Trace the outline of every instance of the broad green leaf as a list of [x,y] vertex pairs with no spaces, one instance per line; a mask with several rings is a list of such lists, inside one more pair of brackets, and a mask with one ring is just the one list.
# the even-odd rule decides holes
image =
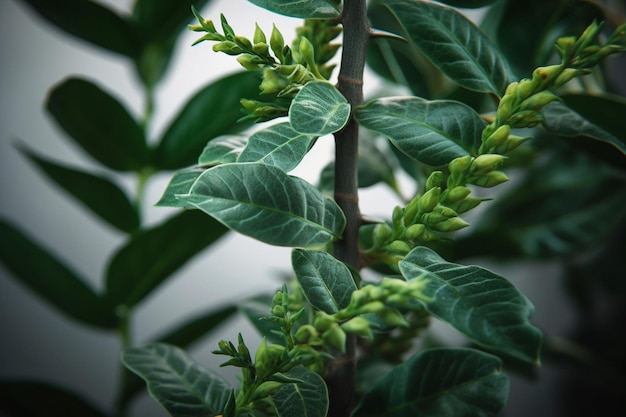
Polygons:
[[0,414],[6,417],[54,417],[58,416],[75,417],[106,417],[107,415],[76,394],[71,392],[56,385],[52,385],[40,382],[24,380],[0,380]]
[[195,363],[185,352],[177,347],[165,344],[152,344],[144,347],[126,349],[122,354],[122,360],[123,364],[146,381],[149,393],[173,416],[180,417],[213,417],[221,414],[230,395],[232,388],[218,376]]
[[48,251],[30,239],[27,235],[8,223],[0,220],[0,262],[12,273],[13,277],[54,307],[69,317],[83,323],[111,330],[117,326],[118,320],[114,310],[114,306],[108,303],[84,283],[86,282]]
[[[585,136],[609,144],[623,154],[626,154],[626,130],[622,121],[617,115],[626,113],[626,102],[623,100],[584,95],[566,96],[566,103],[554,102],[543,108],[542,112],[545,118],[543,125],[548,131],[560,135],[570,137]],[[568,103],[574,104],[576,109],[572,109]]]
[[168,184],[160,200],[154,205],[161,207],[176,207],[193,208],[189,205],[186,205],[176,197],[177,194],[188,194],[195,180],[206,170],[198,167],[191,167],[193,168],[184,169],[176,172]]
[[231,229],[269,244],[281,246],[300,246],[307,247],[324,245],[340,237],[345,225],[345,218],[341,210],[334,201],[321,195],[314,187],[300,178],[289,176],[277,167],[255,163],[222,164],[208,170],[199,177],[192,187],[189,194],[177,196],[183,203],[190,204],[212,216]]
[[112,302],[130,307],[138,303],[193,257],[226,233],[227,229],[214,220],[195,211],[188,211],[172,217],[156,227],[142,231],[133,236],[124,246],[117,251],[109,263],[106,275],[107,294]]
[[352,293],[357,288],[351,273],[347,266],[326,252],[314,250],[294,249],[291,259],[293,268],[305,296],[312,306],[329,314],[335,313],[349,304]]
[[96,160],[108,167],[115,170],[126,171],[139,171],[147,166],[149,159],[149,154],[142,129],[120,102],[91,82],[81,78],[70,78],[55,86],[48,97],[47,108],[56,121],[74,140],[80,146]]
[[499,95],[503,93],[507,85],[515,79],[507,63],[487,37],[469,20],[454,9],[433,2],[396,0],[379,0],[388,7],[397,18],[403,27],[409,40],[418,46],[429,58],[437,66],[449,77],[465,88]]
[[223,136],[212,140],[207,144],[198,159],[198,165],[205,167],[209,167],[225,163],[231,163],[236,162],[239,156],[245,147],[247,142],[246,138],[238,136]]
[[351,108],[344,96],[330,83],[322,81],[314,81],[305,85],[298,93],[293,100],[289,110],[289,119],[294,131],[298,132],[305,135],[320,136],[336,132],[345,126],[349,119]]
[[38,156],[24,146],[20,146],[20,151],[32,161],[50,179],[83,204],[95,214],[119,230],[130,233],[139,227],[140,221],[137,211],[123,191],[113,182],[106,178],[58,164],[52,162]]
[[139,41],[131,24],[111,10],[96,2],[81,0],[56,0],[52,2],[48,0],[21,0],[30,6],[42,17],[59,28],[90,43],[114,52],[134,58],[139,52]]
[[259,74],[255,72],[242,72],[227,76],[209,85],[193,96],[167,129],[160,141],[156,150],[156,166],[160,169],[178,169],[194,164],[209,140],[219,136],[238,132],[250,126],[251,122],[237,122],[242,116],[240,102],[241,98],[259,99]]
[[496,417],[507,401],[509,386],[508,379],[501,371],[501,362],[497,357],[471,349],[459,348],[436,348],[422,351],[394,369],[390,373],[375,384],[364,396],[353,417],[438,417],[443,416],[466,417]]
[[285,374],[289,377],[302,381],[298,383],[286,383],[272,395],[273,403],[275,404],[277,413],[279,417],[325,417],[328,411],[329,404],[328,391],[325,383],[321,376],[314,372],[304,367],[299,366],[292,369]]
[[500,0],[440,0],[440,2],[445,3],[449,5],[461,8],[478,8],[494,3]]
[[355,116],[359,124],[369,129],[388,137],[394,145],[410,158],[428,165],[436,166],[445,165],[455,158],[471,154],[475,154],[480,144],[482,132],[486,124],[475,111],[468,106],[459,102],[446,100],[429,101],[415,97],[400,97],[373,100],[357,109]]
[[339,14],[339,8],[327,0],[247,0],[258,6],[266,9],[275,13],[287,16],[307,19],[312,18],[336,18]]
[[504,352],[514,357],[530,363],[538,363],[542,336],[540,331],[528,321],[535,309],[529,300],[508,281],[499,275],[478,266],[465,266],[447,262],[431,249],[424,247],[416,247],[399,264],[402,275],[408,280],[418,279],[425,282],[424,296],[421,300],[431,314],[450,324],[466,336],[480,345]]
[[246,146],[238,158],[237,162],[260,162],[278,167],[284,171],[288,172],[295,168],[302,160],[313,144],[315,140],[314,136],[302,134],[295,131],[289,122],[285,122],[270,126],[253,134],[250,138]]

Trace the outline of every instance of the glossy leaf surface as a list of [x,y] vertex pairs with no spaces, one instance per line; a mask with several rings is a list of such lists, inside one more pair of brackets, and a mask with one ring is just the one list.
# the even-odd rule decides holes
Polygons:
[[193,208],[189,205],[186,205],[175,196],[181,194],[188,194],[195,180],[206,170],[198,167],[191,168],[177,171],[170,180],[161,198],[155,205],[162,207],[176,207]]
[[74,140],[78,145],[96,160],[108,167],[115,170],[126,171],[140,170],[148,164],[149,155],[143,132],[141,128],[120,102],[91,82],[81,78],[70,78],[53,88],[48,98],[46,108],[57,122]]
[[35,293],[52,306],[74,320],[101,328],[112,329],[117,326],[118,320],[114,310],[114,306],[108,303],[87,286],[84,280],[47,250],[32,240],[25,234],[5,221],[0,221],[0,261],[13,275],[15,279]]
[[316,308],[330,314],[335,313],[349,304],[352,292],[357,288],[351,273],[347,266],[326,252],[313,250],[295,249],[291,258],[294,271],[307,300]]
[[395,0],[381,0],[381,2],[391,10],[403,27],[409,40],[419,47],[428,57],[437,66],[450,78],[468,89],[501,95],[509,83],[515,80],[507,63],[489,39],[467,18],[453,9],[434,2]]
[[89,403],[78,395],[57,386],[35,381],[21,380],[17,381],[4,380],[0,382],[0,413],[7,417],[48,417],[52,416],[85,417],[106,417],[107,415]]
[[258,6],[279,14],[293,17],[304,18],[333,18],[339,16],[339,9],[326,0],[247,0]]
[[284,171],[288,172],[295,168],[302,160],[314,142],[315,137],[310,135],[306,135],[296,132],[291,126],[290,122],[285,122],[270,126],[253,134],[250,138],[246,146],[238,158],[238,162],[260,162],[278,167]]
[[334,201],[321,195],[314,187],[300,178],[289,176],[277,167],[255,163],[220,165],[205,172],[196,181],[188,194],[177,196],[183,203],[190,204],[212,216],[233,230],[270,244],[281,246],[301,246],[306,247],[323,245],[340,237],[345,224],[345,219],[341,210]]
[[283,385],[272,397],[279,417],[325,417],[329,408],[328,391],[325,382],[319,374],[300,366],[292,369],[285,374],[289,377],[302,381],[298,383],[288,383]]
[[191,98],[167,129],[160,141],[156,150],[156,164],[159,169],[178,169],[194,164],[209,140],[224,135],[243,130],[249,126],[250,122],[237,122],[243,115],[240,104],[241,98],[258,99],[260,78],[256,72],[243,72],[227,76],[207,86]]
[[444,416],[467,417],[495,417],[506,403],[509,385],[507,377],[501,372],[501,362],[497,357],[470,349],[437,348],[426,350],[414,356],[395,368],[377,383],[367,392],[354,414],[355,417],[437,417]]
[[508,281],[497,274],[477,266],[465,266],[447,262],[431,249],[424,247],[416,247],[399,264],[402,275],[408,280],[420,279],[426,282],[422,301],[430,313],[450,324],[469,338],[479,344],[511,355],[526,362],[537,363],[542,336],[540,331],[528,322],[534,311],[534,305]]
[[122,361],[124,365],[145,380],[150,393],[172,416],[181,417],[213,417],[221,414],[232,389],[229,385],[218,376],[196,364],[185,352],[175,346],[163,344],[152,344],[145,347],[127,349],[122,354]]
[[51,180],[83,204],[100,218],[122,231],[130,233],[139,227],[139,215],[125,193],[114,183],[107,178],[57,164],[40,157],[25,147],[20,147],[21,152],[25,155]]
[[486,124],[474,110],[459,102],[444,100],[429,101],[415,97],[400,97],[374,100],[357,109],[355,116],[359,124],[389,138],[393,144],[405,154],[415,160],[433,166],[445,165],[455,158],[466,155],[474,154],[480,145],[482,131]]
[[292,127],[295,131],[305,135],[317,136],[321,136],[335,132],[343,128],[348,121],[350,116],[350,106],[344,96],[332,85],[327,82],[318,81],[314,81],[307,84],[301,89],[293,100],[289,110],[289,118]]
[[247,142],[246,138],[238,136],[223,136],[211,140],[204,148],[198,159],[198,164],[203,167],[209,167],[225,163],[231,163],[236,162],[239,156],[245,147]]
[[108,266],[106,277],[108,297],[117,304],[122,304],[130,307],[136,304],[168,278],[194,256],[221,237],[226,233],[227,229],[214,220],[195,211],[187,211],[170,218],[158,226],[143,231],[133,236],[113,257]]

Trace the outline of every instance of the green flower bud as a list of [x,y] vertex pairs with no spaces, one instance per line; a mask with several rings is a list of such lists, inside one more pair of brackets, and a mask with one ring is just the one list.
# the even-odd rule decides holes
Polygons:
[[325,331],[329,329],[333,325],[337,323],[334,317],[324,312],[320,311],[316,315],[314,320],[314,324],[313,324],[315,328],[321,331]]
[[555,44],[555,48],[556,48],[560,56],[563,61],[567,60],[573,53],[574,47],[576,41],[576,37],[571,36],[569,37],[562,37],[558,39]]
[[374,248],[378,248],[382,246],[392,235],[392,230],[390,226],[386,223],[380,223],[375,226],[373,231],[373,235]]
[[243,54],[237,57],[237,61],[246,69],[251,71],[258,70],[263,63],[262,59],[255,55],[249,54]]
[[551,66],[543,67],[539,67],[534,70],[532,76],[532,81],[537,84],[538,89],[544,86],[549,84],[563,69],[563,67],[559,65],[553,65]]
[[380,301],[371,301],[363,305],[358,308],[358,313],[361,314],[373,313],[377,313],[384,310],[386,307],[384,303]]
[[469,226],[469,224],[459,217],[452,217],[442,222],[435,224],[431,226],[434,230],[442,232],[449,232],[456,231],[465,227]]
[[449,204],[449,206],[455,210],[459,214],[461,214],[471,210],[479,205],[484,200],[479,198],[471,197],[467,197],[459,202]]
[[581,76],[586,74],[590,72],[585,70],[580,69],[566,68],[563,72],[556,77],[553,84],[553,88],[557,89],[564,85],[574,78],[580,76]]
[[536,111],[532,110],[522,110],[512,115],[507,121],[510,126],[514,128],[528,128],[536,126],[542,122],[544,118],[542,114]]
[[504,172],[500,171],[491,171],[482,176],[478,178],[472,183],[478,186],[486,188],[490,188],[503,183],[509,181],[508,176]]
[[476,157],[472,162],[469,169],[469,173],[473,175],[479,176],[483,173],[486,173],[494,170],[500,166],[507,158],[506,156],[495,154],[484,154]]
[[490,149],[494,147],[498,146],[504,143],[508,139],[510,132],[510,126],[505,124],[501,126],[497,129],[483,141],[483,145],[486,149]]
[[387,324],[391,326],[405,327],[409,327],[409,324],[399,311],[394,309],[388,308],[382,312],[377,315]]
[[430,190],[436,187],[440,187],[443,177],[443,173],[440,171],[433,171],[429,176],[427,179],[425,186],[425,190]]
[[246,38],[242,36],[235,36],[234,38],[234,42],[241,46],[244,50],[251,50],[252,48],[252,43]]
[[520,110],[533,110],[538,111],[546,105],[555,100],[560,100],[560,98],[553,93],[549,91],[542,91],[529,97],[523,101],[520,105]]
[[424,232],[426,227],[422,224],[413,224],[406,229],[405,234],[406,238],[412,240],[419,238]]
[[449,189],[445,192],[446,196],[445,201],[448,203],[454,203],[462,200],[466,198],[471,192],[471,190],[465,186],[457,186]]
[[404,211],[403,220],[405,225],[409,223],[409,225],[414,223],[419,209],[419,199],[420,197],[419,194],[409,202]]
[[505,95],[507,95],[516,96],[519,85],[519,83],[517,82],[511,82],[507,87],[505,91]]
[[284,57],[283,50],[285,45],[284,43],[284,39],[280,31],[279,31],[274,24],[273,27],[272,32],[270,36],[270,46],[275,55],[279,60],[280,62],[284,62]]
[[272,69],[266,68],[263,72],[263,78],[261,83],[259,87],[262,94],[274,94],[279,92],[289,85],[289,80],[283,75],[276,71]]
[[253,400],[264,398],[273,395],[277,390],[283,386],[283,383],[275,381],[265,381],[256,388],[254,392]]
[[263,375],[268,369],[271,365],[265,337],[263,337],[255,354],[255,359],[254,366],[258,374]]
[[471,164],[473,158],[469,155],[464,155],[466,156],[454,158],[448,165],[450,172],[456,174],[464,174],[467,170]]
[[[200,24],[202,29],[206,31],[211,33],[215,33],[216,29],[212,21],[211,20],[207,20],[202,17],[197,9],[193,6],[192,7],[192,12]],[[198,31],[200,30],[193,29],[191,30]]]
[[519,84],[517,91],[517,101],[520,102],[526,98],[530,96],[536,91],[539,86],[540,80],[535,81],[527,79],[522,79]]
[[434,212],[430,212],[432,213],[426,213],[422,218],[425,225],[431,227],[436,224],[444,221],[448,219],[448,217],[440,213]]
[[396,240],[392,242],[385,248],[390,252],[395,253],[402,255],[405,255],[409,253],[411,249],[409,245],[405,242],[400,240]]
[[387,303],[393,305],[399,306],[403,306],[407,304],[410,300],[412,298],[405,294],[391,294],[387,299]]
[[254,45],[253,44],[252,51],[259,56],[266,58],[269,61],[273,60],[270,55],[269,52],[269,47],[267,44],[263,43],[259,43]]
[[510,152],[516,149],[522,144],[532,138],[530,137],[522,137],[514,135],[510,135],[508,139],[505,143],[494,148],[493,151],[494,153],[505,154]]
[[345,354],[346,333],[338,324],[334,323],[329,329],[322,334],[322,338],[327,345]]
[[362,317],[357,316],[349,320],[341,325],[341,329],[349,333],[353,333],[362,336],[372,338],[372,333],[370,329],[370,324],[367,320]]
[[395,206],[392,213],[392,223],[394,227],[397,225],[402,223],[403,216],[404,212],[401,206]]
[[433,211],[433,212],[439,213],[449,218],[456,217],[457,215],[456,211],[449,207],[443,206],[444,205],[438,205]]
[[311,69],[316,67],[315,57],[315,53],[313,45],[306,37],[302,37],[298,46],[298,51],[300,54],[304,63],[306,63]]
[[499,124],[505,124],[502,122],[506,121],[513,113],[515,103],[516,105],[517,97],[510,95],[505,95],[500,101],[498,107],[496,111],[496,119]]
[[272,308],[271,313],[272,315],[280,317],[284,317],[286,312],[285,308],[281,305],[274,305]]
[[419,198],[418,206],[420,213],[427,213],[432,211],[439,202],[439,200],[441,193],[441,187],[432,188]]
[[256,24],[255,22],[255,31],[253,37],[253,41],[255,45],[260,44],[266,44],[266,37],[264,33],[261,29],[257,22]]
[[212,49],[216,52],[221,52],[225,53],[229,55],[238,55],[242,53],[243,49],[238,45],[234,42],[230,41],[223,41],[213,45]]

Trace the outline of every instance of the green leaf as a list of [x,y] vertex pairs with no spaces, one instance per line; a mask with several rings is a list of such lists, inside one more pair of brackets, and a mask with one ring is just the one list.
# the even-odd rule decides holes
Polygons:
[[40,296],[48,303],[69,317],[83,323],[111,330],[117,326],[118,320],[113,307],[86,285],[84,280],[46,250],[34,242],[25,234],[5,221],[0,221],[0,262],[11,272],[15,279]]
[[453,6],[463,8],[479,8],[494,3],[500,0],[439,0],[443,3]]
[[224,235],[227,229],[214,220],[195,211],[188,211],[175,216],[155,227],[136,234],[122,248],[118,250],[109,263],[106,278],[108,296],[115,304],[122,304],[130,307],[137,304],[194,256]]
[[290,171],[298,165],[312,146],[315,140],[314,136],[302,134],[295,131],[289,122],[285,122],[270,126],[253,134],[250,138],[246,146],[238,158],[237,162],[259,162],[270,165],[276,166],[286,172]]
[[1,380],[0,385],[0,414],[6,417],[62,417],[106,417],[107,415],[74,393],[55,385],[32,381],[25,381]]
[[426,350],[412,357],[394,369],[367,392],[355,412],[353,417],[437,417],[444,416],[467,417],[483,417],[496,416],[506,403],[509,387],[508,379],[501,371],[501,362],[497,357],[471,349],[459,348],[436,348]]
[[294,130],[302,134],[314,136],[321,136],[333,133],[344,127],[349,120],[351,108],[346,99],[333,85],[327,82],[319,81],[313,81],[305,85],[298,93],[293,100],[289,110],[289,119]]
[[525,362],[538,363],[542,336],[540,331],[528,322],[535,308],[529,300],[508,281],[499,275],[478,266],[464,266],[447,262],[431,249],[424,247],[416,247],[399,264],[402,275],[408,280],[418,279],[425,282],[424,296],[421,300],[431,314],[450,324],[466,336],[480,345],[504,352]]
[[174,346],[163,344],[152,344],[144,347],[126,349],[122,354],[122,360],[123,364],[146,381],[149,393],[173,416],[180,417],[213,417],[221,414],[231,393],[232,388],[218,376],[196,364],[185,352]]
[[21,0],[30,6],[42,17],[59,28],[75,36],[102,48],[131,57],[136,56],[139,50],[139,42],[131,24],[111,10],[94,1],[76,0],[57,0],[53,2],[46,0]]
[[146,167],[149,161],[149,154],[144,135],[142,129],[123,106],[114,98],[94,84],[84,79],[76,78],[70,78],[53,88],[48,98],[47,109],[57,122],[74,140],[80,146],[97,161],[112,169],[122,171],[138,171]]
[[450,78],[462,86],[469,89],[499,95],[503,93],[507,85],[516,80],[507,63],[487,37],[467,18],[453,9],[433,2],[397,0],[379,0],[391,10],[406,31],[408,39],[420,48],[436,66]]
[[200,176],[194,184],[189,194],[177,196],[185,203],[200,209],[214,217],[229,228],[269,244],[281,246],[300,246],[307,247],[324,245],[340,237],[345,225],[345,218],[341,210],[334,201],[321,195],[314,187],[300,178],[289,176],[277,167],[255,163],[237,163],[220,165],[208,170]]
[[338,16],[340,9],[335,5],[326,0],[247,0],[252,3],[275,13],[287,16],[307,19],[314,18],[334,18]]
[[286,373],[287,377],[303,381],[298,383],[289,383],[285,384],[278,389],[276,393],[272,395],[272,399],[279,417],[325,417],[328,411],[329,404],[328,391],[325,383],[321,376],[314,372],[304,367],[299,366],[292,369]]
[[268,320],[260,319],[269,315],[273,305],[273,295],[261,295],[243,301],[239,305],[240,310],[259,333],[260,335],[273,343],[280,343],[284,342],[284,337],[275,333],[275,331],[280,331],[280,326],[275,322]]
[[205,167],[209,167],[225,163],[231,163],[236,162],[239,156],[245,147],[247,142],[246,138],[238,136],[222,136],[210,141],[205,147],[198,159],[198,165]]
[[[626,130],[622,121],[614,115],[626,114],[626,103],[623,99],[583,95],[565,96],[565,103],[553,102],[543,108],[542,112],[545,118],[543,125],[548,131],[560,135],[570,137],[585,136],[609,144],[623,154],[626,154]],[[572,104],[575,108],[571,108]]]
[[206,169],[195,167],[186,169],[182,170],[176,172],[168,184],[160,200],[154,205],[161,207],[170,207],[193,208],[192,206],[186,205],[176,197],[176,195],[189,193],[191,187],[196,180]]
[[51,162],[38,156],[24,146],[19,146],[21,152],[53,181],[71,195],[81,202],[95,214],[113,226],[124,232],[130,233],[137,229],[140,224],[139,215],[125,193],[114,183],[106,178]]
[[357,288],[351,273],[347,266],[326,252],[314,250],[294,249],[291,258],[294,271],[306,298],[312,306],[327,313],[332,314],[348,306],[352,294]]
[[238,132],[250,126],[251,122],[237,122],[242,116],[240,102],[241,98],[259,99],[259,74],[255,72],[240,72],[223,78],[207,86],[194,96],[190,100],[167,129],[160,141],[156,150],[156,164],[158,169],[178,169],[194,164],[209,140],[219,136]]
[[357,109],[355,116],[359,124],[369,129],[388,137],[394,145],[410,158],[428,165],[436,166],[445,165],[455,158],[476,153],[480,145],[482,132],[486,124],[474,110],[468,106],[459,102],[446,100],[429,101],[415,97],[398,97],[373,100]]

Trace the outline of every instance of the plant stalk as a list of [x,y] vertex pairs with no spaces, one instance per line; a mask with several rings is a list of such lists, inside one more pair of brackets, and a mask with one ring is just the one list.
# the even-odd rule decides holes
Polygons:
[[[361,221],[358,198],[358,144],[359,128],[353,117],[343,130],[335,134],[335,181],[334,198],[345,214],[346,220],[346,227],[342,237],[335,245],[335,257],[354,268],[358,268],[360,257],[358,238],[358,229]],[[367,18],[366,0],[345,0],[342,14],[343,34],[343,47],[337,87],[349,102],[353,112],[355,107],[363,103],[363,75],[370,30]],[[354,404],[354,391],[356,363],[356,337],[349,334],[346,343],[346,353],[336,361],[326,380],[330,397],[329,417],[349,417]]]

